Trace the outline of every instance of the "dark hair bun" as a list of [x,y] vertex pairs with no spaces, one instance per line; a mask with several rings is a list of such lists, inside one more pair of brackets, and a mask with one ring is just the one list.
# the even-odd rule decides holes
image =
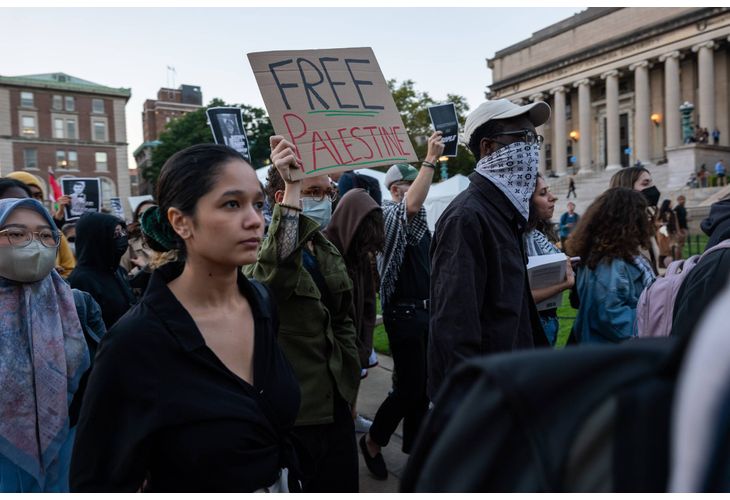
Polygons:
[[146,210],[140,218],[142,231],[149,246],[154,250],[158,252],[165,252],[177,249],[176,238],[177,236],[172,227],[167,220],[161,213],[159,206],[155,206]]

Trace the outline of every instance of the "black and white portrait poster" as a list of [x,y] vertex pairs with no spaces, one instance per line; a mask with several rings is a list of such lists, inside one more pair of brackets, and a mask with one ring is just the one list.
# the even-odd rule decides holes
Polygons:
[[445,145],[443,155],[449,157],[454,157],[457,155],[458,137],[458,122],[455,107],[453,103],[448,103],[427,108],[429,113],[434,129],[442,132],[442,138]]
[[120,197],[110,197],[110,203],[112,214],[125,221],[125,216]]
[[67,221],[78,219],[80,216],[89,211],[98,212],[101,206],[101,187],[99,178],[79,178],[67,177],[61,179],[61,185],[63,194],[69,196],[71,200],[69,204],[65,206],[65,217]]
[[247,161],[251,161],[249,146],[242,119],[242,109],[234,107],[214,107],[207,110],[207,116],[216,144],[226,145],[239,152]]

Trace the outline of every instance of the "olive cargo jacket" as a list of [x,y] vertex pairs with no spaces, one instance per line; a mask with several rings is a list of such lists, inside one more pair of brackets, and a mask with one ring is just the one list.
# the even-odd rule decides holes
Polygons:
[[[244,268],[244,274],[266,284],[270,289],[278,305],[280,322],[278,342],[294,370],[301,388],[301,404],[296,426],[333,423],[333,399],[335,389],[350,405],[355,402],[360,380],[360,368],[354,324],[350,316],[352,301],[352,283],[348,275],[344,260],[336,248],[318,230],[318,222],[299,214],[299,236],[296,248],[286,259],[277,262],[277,245],[275,235],[279,229],[281,218],[280,206],[275,205],[268,234],[259,252],[257,262]],[[315,282],[303,265],[302,256],[304,245],[311,240],[314,245],[314,254],[331,296],[323,299]],[[324,303],[331,303],[329,309]]]

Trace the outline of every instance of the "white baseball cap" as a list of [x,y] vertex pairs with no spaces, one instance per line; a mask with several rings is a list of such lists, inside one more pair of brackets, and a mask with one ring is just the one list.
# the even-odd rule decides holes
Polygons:
[[533,103],[522,106],[513,103],[507,99],[499,99],[484,102],[468,115],[465,122],[464,131],[462,138],[464,144],[468,145],[474,132],[482,125],[491,120],[498,120],[520,116],[526,114],[531,123],[536,127],[545,123],[549,118],[551,113],[551,109],[549,105],[542,101],[537,101]]

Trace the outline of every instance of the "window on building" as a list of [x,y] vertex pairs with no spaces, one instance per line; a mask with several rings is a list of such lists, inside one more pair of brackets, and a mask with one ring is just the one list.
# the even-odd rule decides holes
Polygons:
[[34,105],[34,94],[31,92],[22,92],[20,93],[21,103],[20,101],[21,106],[26,107],[33,107]]
[[71,150],[67,152],[67,156],[68,168],[74,168],[74,169],[78,168],[78,155],[76,151]]
[[96,141],[104,142],[107,140],[106,127],[106,123],[103,121],[96,121],[96,119],[93,123],[93,139]]
[[67,165],[66,152],[62,150],[57,150],[56,153],[56,167],[59,168],[67,168],[68,164]]
[[72,119],[67,119],[66,122],[66,137],[69,139],[76,139],[78,138],[77,131],[77,125],[76,120]]
[[56,138],[63,139],[65,136],[64,131],[65,133],[64,126],[64,120],[59,118],[55,118],[57,119],[54,119],[54,132],[53,137]]
[[53,95],[52,100],[52,108],[55,110],[61,110],[63,107],[63,101],[62,96],[58,95]]
[[34,116],[22,116],[21,121],[21,134],[25,136],[36,136],[37,134],[36,121]]
[[104,103],[103,99],[93,99],[92,102],[92,112],[98,114],[103,114],[105,111]]
[[37,150],[34,148],[25,148],[24,151],[24,169],[38,169],[37,154]]
[[96,171],[108,171],[108,156],[106,152],[96,152],[95,155]]
[[72,96],[65,96],[65,107],[66,111],[75,111],[75,98]]

